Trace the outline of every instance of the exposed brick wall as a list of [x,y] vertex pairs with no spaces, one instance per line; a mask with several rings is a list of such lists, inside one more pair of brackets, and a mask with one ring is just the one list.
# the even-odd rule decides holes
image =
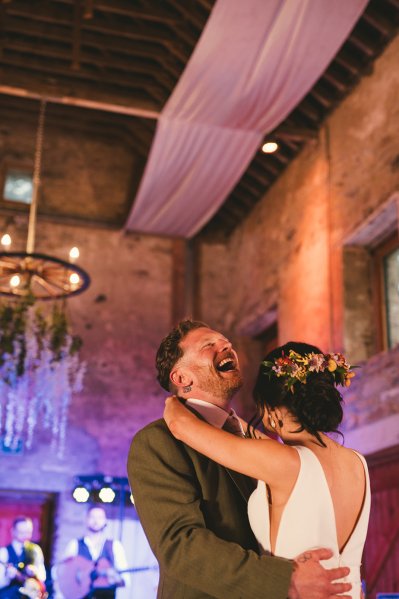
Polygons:
[[[374,211],[384,204],[399,188],[398,147],[399,117],[399,72],[397,66],[399,39],[395,39],[376,63],[373,74],[363,80],[354,91],[327,120],[317,139],[308,144],[233,235],[222,250],[205,245],[202,249],[202,311],[209,311],[208,321],[214,316],[218,326],[228,334],[243,338],[241,344],[248,346],[249,338],[262,331],[262,316],[277,309],[280,341],[303,340],[319,345],[324,349],[344,349],[350,359],[365,360],[372,352],[373,323],[370,314],[370,289],[364,286],[368,261],[360,258],[360,250],[346,250],[355,260],[346,272],[344,285],[344,245],[348,237]],[[398,403],[398,387],[399,355],[397,349],[385,354],[380,354],[365,362],[347,399],[347,427],[356,426],[395,413]],[[247,392],[237,400],[244,406],[250,402]],[[249,379],[253,377],[253,366],[247,370]],[[356,280],[363,287],[356,290]],[[386,402],[387,393],[393,400]]]

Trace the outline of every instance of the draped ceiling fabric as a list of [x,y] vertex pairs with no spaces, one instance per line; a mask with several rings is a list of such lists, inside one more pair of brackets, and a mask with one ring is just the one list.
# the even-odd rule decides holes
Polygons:
[[190,238],[197,233],[219,208],[241,177],[266,134],[281,123],[312,87],[335,55],[366,6],[366,0],[251,0],[217,0],[199,41],[178,83],[158,120],[156,132],[141,184],[126,226],[128,230]]

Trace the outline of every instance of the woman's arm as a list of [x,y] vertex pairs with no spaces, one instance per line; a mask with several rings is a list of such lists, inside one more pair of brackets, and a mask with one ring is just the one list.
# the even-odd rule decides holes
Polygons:
[[[244,439],[217,428],[201,420],[188,410],[184,406],[176,397],[169,397],[166,401],[164,416],[165,421],[173,436],[209,458],[226,467],[256,479],[266,480],[271,487],[287,487],[295,482],[299,469],[299,457],[296,450],[271,439]],[[284,470],[284,478],[280,475]]]

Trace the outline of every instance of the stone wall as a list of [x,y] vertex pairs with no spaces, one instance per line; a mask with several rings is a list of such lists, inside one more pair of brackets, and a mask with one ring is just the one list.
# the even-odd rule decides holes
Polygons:
[[[399,92],[399,72],[396,67],[399,50],[399,39],[395,39],[376,62],[371,76],[364,78],[353,92],[326,121],[317,138],[309,143],[224,246],[215,248],[204,243],[201,252],[202,274],[201,288],[203,316],[237,339],[238,346],[252,347],[252,356],[256,355],[256,335],[264,330],[268,314],[277,314],[279,341],[304,340],[327,349],[344,350],[350,359],[362,364],[352,391],[347,393],[347,429],[363,425],[398,412],[398,388],[399,354],[397,349],[368,358],[372,354],[375,323],[370,312],[370,282],[368,269],[369,249],[368,244],[355,248],[348,246],[350,240],[371,215],[382,209],[399,189],[398,155],[399,107],[397,99]],[[249,404],[249,384],[237,402],[243,407]],[[253,380],[253,366],[247,369],[247,378]],[[346,269],[344,277],[344,250],[346,254]]]

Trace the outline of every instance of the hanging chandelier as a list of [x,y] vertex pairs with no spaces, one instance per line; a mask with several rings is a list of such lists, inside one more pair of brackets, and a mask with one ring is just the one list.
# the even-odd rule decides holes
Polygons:
[[[34,251],[37,208],[40,185],[41,164],[46,100],[41,100],[36,140],[31,203],[30,207],[26,248],[25,252],[0,251],[0,294],[8,298],[0,304],[0,450],[4,453],[15,453],[31,448],[37,425],[50,430],[52,447],[62,458],[65,446],[68,409],[73,395],[82,390],[85,365],[79,358],[80,338],[70,333],[65,310],[65,302],[59,307],[55,301],[47,310],[37,307],[36,300],[59,300],[80,293],[86,289],[90,282],[89,275],[72,261],[80,256],[77,247],[71,249],[69,261]],[[11,239],[7,232],[1,239],[3,246],[10,247]]]
[[[46,101],[42,99],[40,105],[40,110],[36,138],[36,143],[32,187],[32,195],[29,213],[28,232],[25,252],[16,252],[4,251],[0,252],[0,294],[17,298],[29,296],[42,300],[60,299],[83,292],[90,284],[89,275],[80,267],[73,263],[48,255],[34,252],[36,229],[37,208],[41,181],[41,169]],[[11,237],[6,233],[1,239],[2,247],[11,247]],[[72,248],[70,255],[71,260],[78,257],[79,253],[77,248]]]

